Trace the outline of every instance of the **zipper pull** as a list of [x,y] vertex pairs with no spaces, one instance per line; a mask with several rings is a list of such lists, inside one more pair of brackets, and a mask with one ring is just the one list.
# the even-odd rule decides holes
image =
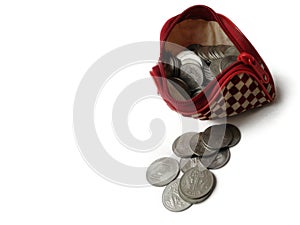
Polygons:
[[260,77],[262,81],[262,82],[267,83],[269,82],[269,77],[265,70],[263,68],[252,55],[246,52],[242,52],[238,57],[238,61],[240,61],[245,64],[250,66]]

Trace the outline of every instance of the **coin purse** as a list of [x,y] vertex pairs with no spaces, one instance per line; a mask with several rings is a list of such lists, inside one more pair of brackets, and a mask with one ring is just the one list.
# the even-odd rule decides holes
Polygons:
[[[273,101],[275,97],[275,89],[273,80],[270,72],[266,64],[250,42],[236,26],[233,22],[223,15],[217,13],[207,6],[202,5],[198,5],[189,8],[180,14],[168,20],[162,28],[160,38],[161,42],[160,49],[160,56],[157,65],[153,67],[150,73],[154,80],[160,95],[171,109],[176,111],[184,116],[196,118],[203,120],[222,118],[232,116],[254,108],[260,107]],[[177,62],[176,56],[185,49],[196,50],[191,46],[195,46],[202,50],[198,54],[203,62],[207,58],[217,58],[221,55],[224,56],[223,48],[232,46],[236,48],[235,60],[222,69],[216,76],[206,82],[205,86],[201,87],[195,94],[188,93],[188,97],[178,90],[183,87],[187,93],[191,90],[175,80],[181,80],[177,78],[176,69],[181,69]],[[168,73],[168,64],[170,64],[170,57],[174,58],[171,65],[175,68],[172,74]],[[219,53],[208,50],[214,46],[217,46]],[[207,61],[207,66],[212,62]]]

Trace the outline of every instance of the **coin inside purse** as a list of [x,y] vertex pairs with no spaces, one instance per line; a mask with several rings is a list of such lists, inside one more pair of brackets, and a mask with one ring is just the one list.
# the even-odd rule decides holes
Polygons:
[[213,21],[208,21],[201,19],[187,19],[175,25],[169,34],[164,45],[163,54],[163,60],[165,72],[168,79],[168,90],[170,95],[176,100],[183,101],[196,96],[199,93],[226,68],[236,62],[239,52],[217,22]]

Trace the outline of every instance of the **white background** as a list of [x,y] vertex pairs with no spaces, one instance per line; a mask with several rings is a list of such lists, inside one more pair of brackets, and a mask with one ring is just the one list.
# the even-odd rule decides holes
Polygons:
[[[103,224],[107,223],[140,224],[158,224],[162,223],[177,224],[197,223],[206,224],[255,224],[260,223],[299,224],[300,220],[298,214],[300,201],[299,164],[299,108],[300,88],[299,51],[299,25],[300,15],[297,1],[243,1],[132,1],[12,1],[0,2],[0,94],[1,98],[0,129],[0,224]],[[167,19],[179,13],[188,7],[199,3],[208,5],[216,11],[228,16],[247,36],[263,57],[273,74],[278,88],[278,97],[275,103],[262,109],[231,119],[242,131],[243,137],[239,145],[232,149],[232,158],[227,166],[215,172],[219,183],[212,197],[202,204],[193,206],[187,211],[180,213],[172,213],[164,209],[161,203],[162,188],[133,188],[121,186],[110,182],[100,177],[86,164],[78,150],[73,130],[72,117],[73,103],[77,88],[84,74],[97,59],[114,48],[140,41],[158,41],[161,27]],[[160,107],[161,115],[176,115],[166,107]],[[210,122],[201,122],[201,126],[206,127]],[[176,135],[181,133],[176,124]],[[147,78],[148,73],[140,75]]]

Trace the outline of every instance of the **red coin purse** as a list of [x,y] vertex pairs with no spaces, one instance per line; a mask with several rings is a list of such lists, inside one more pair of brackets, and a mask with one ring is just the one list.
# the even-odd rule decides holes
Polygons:
[[[168,20],[162,28],[160,38],[161,42],[160,51],[160,57],[157,64],[150,73],[154,80],[158,90],[158,92],[171,109],[176,111],[184,116],[198,118],[202,120],[222,118],[232,116],[254,108],[260,107],[273,101],[275,97],[275,91],[274,82],[270,72],[266,64],[250,42],[236,26],[235,24],[226,17],[213,11],[211,8],[203,5],[198,5],[189,8],[180,14]],[[169,78],[167,74],[164,59],[166,52],[174,57],[180,52],[180,48],[173,46],[182,46],[183,49],[195,44],[203,46],[234,45],[238,51],[237,60],[222,71],[200,91],[195,95],[186,99],[176,99],[170,93],[170,87],[168,83]]]

